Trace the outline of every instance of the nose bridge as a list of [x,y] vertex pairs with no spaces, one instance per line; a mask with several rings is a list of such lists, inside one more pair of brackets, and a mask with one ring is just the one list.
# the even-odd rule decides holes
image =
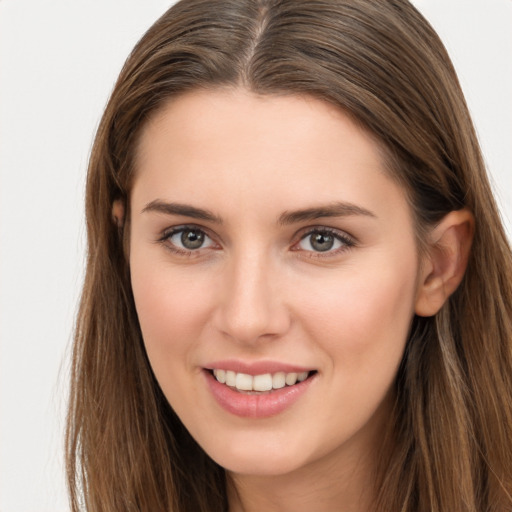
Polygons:
[[223,280],[223,291],[220,306],[220,329],[231,338],[239,342],[248,343],[253,343],[264,338],[273,338],[285,332],[289,326],[289,317],[279,289],[278,278],[279,268],[269,252],[262,248],[248,247],[244,250],[240,250],[233,254],[231,258]]

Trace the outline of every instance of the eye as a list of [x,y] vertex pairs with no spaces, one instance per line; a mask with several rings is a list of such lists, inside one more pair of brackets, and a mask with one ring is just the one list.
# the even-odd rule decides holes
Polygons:
[[301,239],[297,245],[299,250],[321,253],[336,252],[354,246],[354,241],[349,236],[328,228],[315,228],[306,233]]
[[189,252],[211,247],[215,245],[213,241],[202,229],[195,227],[181,226],[166,232],[162,240],[163,241],[170,243],[172,249],[176,250],[179,252]]

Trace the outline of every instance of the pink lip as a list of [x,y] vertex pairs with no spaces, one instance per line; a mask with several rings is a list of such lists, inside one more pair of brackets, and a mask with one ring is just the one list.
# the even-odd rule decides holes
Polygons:
[[273,361],[244,362],[237,360],[224,360],[213,362],[204,367],[211,370],[216,369],[220,369],[232,371],[239,373],[243,373],[254,376],[269,373],[273,374],[278,372],[293,373],[300,373],[313,370],[313,368],[309,368]]
[[[309,388],[311,384],[316,378],[316,374],[303,381],[292,386],[286,386],[283,388],[259,394],[248,394],[236,391],[224,384],[219,383],[207,369],[203,371],[210,390],[218,404],[231,414],[241,417],[250,418],[265,418],[277,415],[293,405]],[[224,366],[215,366],[218,368],[227,368]],[[265,373],[275,373],[267,370]],[[285,371],[281,369],[276,371]]]

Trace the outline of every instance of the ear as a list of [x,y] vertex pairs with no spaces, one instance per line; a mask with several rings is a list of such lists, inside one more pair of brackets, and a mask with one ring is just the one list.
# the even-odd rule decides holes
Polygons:
[[416,315],[427,317],[434,315],[438,312],[449,297],[456,289],[460,283],[466,270],[474,229],[474,219],[472,214],[465,209],[450,212],[430,231],[427,253],[424,257],[418,285],[415,308]]
[[124,224],[125,216],[125,206],[124,201],[120,199],[116,199],[113,203],[112,208],[112,217],[114,221],[118,228],[122,228]]

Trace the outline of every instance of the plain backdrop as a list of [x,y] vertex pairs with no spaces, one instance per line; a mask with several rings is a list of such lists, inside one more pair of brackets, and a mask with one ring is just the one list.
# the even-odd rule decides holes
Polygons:
[[[169,7],[171,2],[159,0],[0,0],[0,457],[0,512],[64,512],[68,510],[64,481],[62,444],[72,328],[83,273],[84,245],[83,193],[87,160],[95,129],[116,77],[129,51],[152,22]],[[416,4],[434,26],[447,46],[456,67],[472,113],[509,233],[512,226],[512,0],[415,0]]]

